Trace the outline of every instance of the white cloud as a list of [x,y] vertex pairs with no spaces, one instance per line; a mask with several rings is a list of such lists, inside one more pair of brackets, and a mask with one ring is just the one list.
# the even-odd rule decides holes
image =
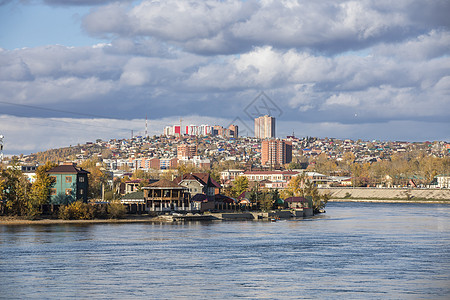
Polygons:
[[[198,53],[211,53],[224,54],[245,52],[253,46],[271,45],[277,48],[309,48],[332,53],[357,49],[382,42],[394,42],[429,31],[435,26],[449,27],[449,22],[442,18],[432,18],[442,10],[449,9],[449,4],[444,1],[434,1],[421,6],[419,1],[365,1],[281,1],[277,0],[263,1],[240,1],[236,0],[220,1],[166,0],[168,1],[143,1],[134,7],[117,3],[99,7],[84,19],[84,27],[93,34],[101,36],[119,36],[128,37],[145,36],[155,38],[181,46],[186,50]],[[416,20],[420,14],[420,23]]]
[[346,94],[342,93],[337,95],[333,95],[325,101],[325,105],[330,106],[334,105],[347,106],[354,107],[360,104],[360,101],[354,96],[350,94]]
[[[147,112],[159,120],[195,114],[201,116],[231,120],[238,116],[245,119],[243,109],[263,90],[284,112],[279,122],[302,121],[296,125],[319,124],[328,137],[339,128],[342,135],[356,135],[350,125],[384,124],[384,131],[389,124],[419,124],[430,120],[430,127],[447,122],[450,109],[450,45],[449,22],[438,12],[450,6],[444,1],[433,1],[424,6],[418,1],[296,1],[292,0],[236,1],[169,1],[116,2],[96,7],[84,20],[84,26],[93,34],[107,38],[103,43],[88,47],[51,46],[11,50],[0,49],[0,114],[33,117],[38,124],[56,123],[47,117],[71,116],[83,113],[127,120],[142,118]],[[410,129],[403,128],[406,137]],[[380,129],[373,134],[385,134]],[[24,130],[34,131],[25,125]],[[18,130],[11,134],[19,136]],[[35,134],[45,134],[43,130]]]

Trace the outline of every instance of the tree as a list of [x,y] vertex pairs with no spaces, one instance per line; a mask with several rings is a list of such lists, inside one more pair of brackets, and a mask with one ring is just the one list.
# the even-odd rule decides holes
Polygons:
[[89,193],[88,197],[95,199],[101,198],[102,194],[102,186],[105,186],[107,183],[109,178],[109,174],[103,170],[103,167],[98,165],[98,160],[94,159],[90,159],[83,162],[80,166],[91,173],[88,176],[89,181],[89,185],[88,189]]
[[282,195],[285,199],[286,198],[297,196],[303,196],[303,191],[302,187],[303,183],[306,179],[306,177],[304,173],[300,174],[302,175],[295,176],[291,179],[286,188],[282,191]]
[[320,194],[316,185],[306,177],[304,173],[300,175],[293,177],[289,183],[286,189],[282,191],[282,195],[286,198],[291,197],[302,197],[306,198],[311,197],[313,206],[314,213],[318,213],[325,207],[327,203],[329,198],[329,194],[320,195]]
[[261,193],[258,197],[258,201],[260,205],[260,208],[264,211],[268,211],[272,209],[274,205],[274,204],[279,198],[280,197],[278,189],[274,189],[276,190],[266,191]]
[[7,209],[9,214],[21,216],[27,215],[28,211],[28,203],[30,191],[30,184],[18,167],[18,163],[14,161],[11,168],[1,170],[2,191],[1,191],[3,200],[5,200]]
[[53,177],[49,176],[46,172],[53,168],[57,166],[55,163],[47,162],[44,166],[39,166],[36,170],[36,181],[32,184],[31,193],[31,199],[34,205],[40,206],[48,203],[50,196],[50,190],[55,181]]
[[249,185],[248,178],[244,176],[239,176],[235,178],[232,189],[232,193],[233,197],[237,197],[247,190]]
[[120,219],[124,217],[126,213],[126,209],[124,205],[119,201],[116,200],[109,203],[107,208],[108,214],[111,219]]

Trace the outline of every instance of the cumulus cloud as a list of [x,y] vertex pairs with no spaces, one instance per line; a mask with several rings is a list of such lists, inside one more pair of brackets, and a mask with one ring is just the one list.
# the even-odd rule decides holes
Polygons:
[[[229,122],[236,119],[252,124],[244,110],[260,92],[264,91],[283,112],[277,124],[280,134],[288,134],[298,126],[304,130],[304,135],[314,135],[364,137],[364,132],[352,128],[372,128],[374,137],[400,137],[402,130],[408,138],[411,130],[398,128],[396,135],[386,135],[387,128],[398,124],[419,126],[417,130],[448,124],[450,107],[450,34],[448,21],[440,12],[449,8],[448,1],[433,1],[424,5],[415,0],[389,1],[297,1],[291,0],[237,1],[185,1],[99,2],[84,19],[83,26],[89,33],[108,39],[90,47],[50,46],[9,50],[0,49],[0,113],[11,118],[32,117],[44,122],[45,118],[86,118],[85,112],[110,119],[121,119],[124,124],[134,119],[143,118],[146,113],[158,120],[178,120],[180,116],[190,115],[202,121],[201,116]],[[436,127],[442,139],[449,136]],[[313,130],[316,123],[320,130]]]
[[422,1],[397,1],[393,4],[389,1],[293,1],[289,0],[243,1],[236,0],[224,1],[199,1],[169,0],[167,1],[145,1],[133,7],[116,3],[98,8],[84,19],[84,26],[89,33],[98,36],[117,36],[130,37],[145,36],[171,42],[189,51],[201,54],[220,54],[241,53],[249,50],[253,46],[271,45],[278,48],[304,48],[330,53],[337,53],[350,50],[360,49],[383,42],[394,42],[425,33],[436,27],[449,29],[449,18],[444,18],[442,12],[450,10],[450,5],[445,1],[433,1],[424,6]]
[[46,4],[50,5],[69,6],[86,6],[99,5],[114,2],[118,1],[116,0],[43,0]]

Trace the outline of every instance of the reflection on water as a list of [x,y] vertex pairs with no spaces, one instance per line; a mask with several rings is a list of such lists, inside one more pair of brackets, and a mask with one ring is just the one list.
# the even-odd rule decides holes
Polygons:
[[326,214],[308,219],[276,222],[221,222],[174,224],[112,224],[21,226],[0,226],[0,298],[10,299],[37,298],[150,298],[154,299],[181,298],[235,298],[240,297],[256,299],[303,298],[450,298],[450,206],[435,204],[329,203]]

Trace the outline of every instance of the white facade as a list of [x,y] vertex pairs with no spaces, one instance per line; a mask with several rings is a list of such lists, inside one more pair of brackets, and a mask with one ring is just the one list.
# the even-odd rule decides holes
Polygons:
[[436,176],[437,182],[437,186],[435,187],[442,188],[450,188],[450,176],[440,175],[438,176]]

